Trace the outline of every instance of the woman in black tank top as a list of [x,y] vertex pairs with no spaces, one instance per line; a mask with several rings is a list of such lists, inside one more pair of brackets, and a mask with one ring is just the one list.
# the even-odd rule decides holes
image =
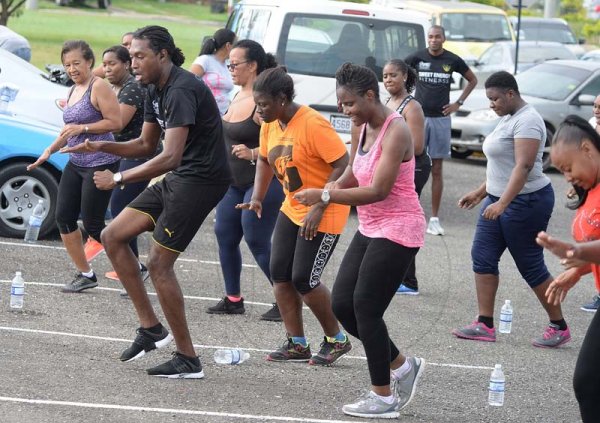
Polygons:
[[[423,111],[419,102],[415,100],[411,94],[414,89],[417,77],[416,72],[403,61],[399,59],[392,59],[384,65],[383,76],[384,85],[390,96],[386,104],[389,108],[393,109],[403,116],[409,128],[415,149],[415,187],[419,196],[429,177],[431,169],[431,161],[424,143],[424,136],[425,120]],[[418,283],[414,261],[409,268],[403,282],[398,289],[397,294],[404,295],[418,295]]]
[[[260,122],[257,115],[252,92],[252,86],[258,74],[265,69],[276,65],[274,57],[266,54],[260,44],[249,40],[241,40],[233,47],[230,53],[228,66],[233,82],[241,88],[231,102],[227,111],[223,116],[224,141],[230,153],[229,162],[233,177],[233,183],[216,209],[215,231],[219,247],[219,257],[224,278],[226,294],[218,304],[207,309],[208,314],[241,314],[245,312],[244,301],[241,295],[240,280],[242,265],[239,245],[243,237],[267,280],[271,283],[270,270],[271,237],[279,210],[283,200],[283,192],[280,183],[273,178],[263,204],[263,213],[259,220],[253,211],[235,209],[236,205],[250,200],[253,191],[255,171],[255,161],[258,157],[260,132]],[[282,321],[277,305],[273,304],[272,308],[261,316],[262,320]]]

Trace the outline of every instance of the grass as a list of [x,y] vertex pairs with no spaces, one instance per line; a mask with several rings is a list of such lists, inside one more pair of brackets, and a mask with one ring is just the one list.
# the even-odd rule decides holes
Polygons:
[[[28,39],[32,48],[32,64],[42,69],[48,63],[60,63],[60,53],[63,42],[70,39],[85,39],[96,53],[96,61],[102,60],[100,56],[103,50],[120,42],[122,34],[146,25],[155,24],[167,27],[175,40],[177,46],[182,49],[186,57],[184,68],[188,68],[198,53],[203,37],[213,33],[220,26],[224,26],[225,15],[210,14],[208,6],[174,3],[160,3],[156,0],[113,0],[115,10],[126,9],[136,12],[132,14],[122,13],[112,13],[88,6],[74,8],[68,7],[58,7],[48,1],[41,1],[39,11],[24,10],[20,17],[11,17],[8,22],[8,26]],[[219,17],[216,21],[211,17]],[[87,1],[91,5],[96,3]]]

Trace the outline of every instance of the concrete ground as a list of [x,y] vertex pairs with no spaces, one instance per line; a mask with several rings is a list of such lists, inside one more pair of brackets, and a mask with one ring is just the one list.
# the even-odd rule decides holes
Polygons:
[[[205,380],[167,380],[146,376],[145,369],[166,360],[173,349],[172,345],[132,363],[120,363],[118,357],[134,338],[137,323],[130,301],[118,297],[119,283],[100,277],[100,287],[81,294],[61,294],[58,289],[75,273],[58,238],[31,246],[14,239],[0,239],[0,413],[2,422],[218,422],[359,422],[341,412],[341,405],[355,400],[370,385],[363,348],[356,339],[351,353],[330,368],[317,368],[297,363],[269,363],[264,360],[265,353],[279,346],[285,340],[282,324],[259,321],[259,315],[268,310],[273,299],[269,285],[244,246],[243,294],[246,300],[246,315],[216,316],[204,312],[222,296],[223,286],[211,216],[177,264],[177,273],[186,298],[188,322],[206,373]],[[401,413],[402,422],[574,422],[580,420],[571,382],[574,364],[591,315],[578,309],[595,294],[591,277],[576,286],[564,302],[564,310],[574,340],[557,350],[534,349],[529,340],[541,334],[548,320],[532,292],[521,279],[509,255],[503,257],[496,316],[504,299],[511,299],[514,307],[513,333],[499,336],[496,344],[459,340],[450,334],[451,328],[471,322],[477,311],[470,257],[470,249],[477,213],[456,208],[458,196],[478,186],[485,178],[485,165],[478,160],[450,161],[445,164],[446,183],[441,219],[447,234],[443,237],[427,235],[426,245],[418,255],[417,267],[421,288],[420,297],[395,297],[385,316],[392,337],[405,354],[423,357],[428,363],[414,399]],[[563,207],[567,185],[559,173],[550,173],[557,199],[549,232],[568,239],[573,212]],[[487,406],[487,387],[493,364],[502,363],[506,376],[506,398],[504,407]],[[239,366],[216,365],[211,357],[217,346],[240,347],[250,352],[251,358]],[[24,310],[12,312],[8,305],[10,279],[16,270],[22,270],[27,283]],[[330,288],[344,252],[357,226],[355,214],[353,215],[322,280]],[[316,319],[305,309],[306,332],[315,352],[323,336]],[[102,276],[111,266],[104,253],[93,261],[93,268]],[[555,275],[560,271],[557,258],[547,255],[548,266]],[[430,210],[430,185],[425,188],[422,200],[426,213]],[[146,235],[140,241],[142,254],[147,252],[150,242]]]

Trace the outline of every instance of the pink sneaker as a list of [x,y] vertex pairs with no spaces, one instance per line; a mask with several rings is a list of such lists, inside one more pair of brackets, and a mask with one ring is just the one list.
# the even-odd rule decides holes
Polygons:
[[540,338],[537,338],[532,341],[532,344],[537,347],[546,348],[555,348],[566,343],[570,341],[571,339],[570,331],[568,327],[564,330],[560,330],[558,325],[550,323]]
[[473,340],[491,342],[496,342],[496,333],[495,328],[488,328],[483,322],[474,321],[473,323],[467,326],[453,330],[452,334],[459,338]]

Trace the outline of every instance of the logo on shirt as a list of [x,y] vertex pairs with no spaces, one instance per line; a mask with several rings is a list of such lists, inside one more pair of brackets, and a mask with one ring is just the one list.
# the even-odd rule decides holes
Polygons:
[[[164,124],[164,120],[161,119],[159,114],[160,110],[158,100],[153,100],[152,103],[153,110],[157,121],[163,130],[166,130],[166,128]],[[165,113],[166,115],[166,111],[165,109]]]
[[443,67],[441,68],[445,71],[443,72],[449,72],[447,73],[451,72],[452,68],[453,67],[449,64],[445,64],[441,66]]
[[301,177],[297,168],[293,163],[292,156],[293,147],[290,145],[278,145],[271,149],[268,154],[268,160],[274,171],[276,177],[280,180],[284,187],[288,192],[293,192],[301,188],[303,184]]
[[169,229],[165,227],[164,230],[167,234],[170,237],[168,238],[172,238],[172,236],[174,233],[174,231],[170,231]]
[[419,70],[429,70],[431,67],[431,63],[427,62],[419,62],[418,67]]

